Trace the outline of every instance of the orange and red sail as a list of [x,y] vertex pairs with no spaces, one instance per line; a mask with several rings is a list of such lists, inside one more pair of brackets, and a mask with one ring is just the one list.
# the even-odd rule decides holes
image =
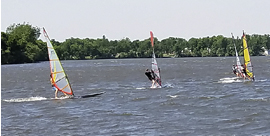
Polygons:
[[151,40],[151,44],[153,48],[154,46],[154,39],[152,31],[150,31]]

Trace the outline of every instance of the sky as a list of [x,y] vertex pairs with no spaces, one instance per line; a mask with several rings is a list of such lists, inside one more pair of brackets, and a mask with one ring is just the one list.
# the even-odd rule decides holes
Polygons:
[[[270,34],[270,0],[1,0],[1,32],[6,32],[7,27],[13,24],[20,24],[27,23],[35,27],[45,28],[50,38],[62,42],[72,37],[82,39],[87,38],[91,38],[95,39],[100,38],[104,35],[110,40],[120,40],[127,37],[131,40],[144,40],[150,38],[150,30],[160,40],[170,37],[174,37],[183,38],[187,40],[191,38],[202,38],[202,37],[222,35],[229,38],[233,32],[235,36],[241,36],[244,29],[247,34]],[[43,34],[40,37],[41,40],[45,41]]]

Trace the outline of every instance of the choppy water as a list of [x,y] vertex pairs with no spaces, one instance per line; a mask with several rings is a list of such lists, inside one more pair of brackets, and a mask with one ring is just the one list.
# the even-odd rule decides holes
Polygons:
[[44,62],[31,64],[5,65],[1,65],[1,132],[3,136],[18,135],[36,136],[63,135],[166,135],[177,135],[270,135],[270,57],[251,57],[254,68],[256,82],[246,82],[233,80],[234,75],[232,74],[231,67],[235,59],[234,57],[220,58],[165,58],[157,60],[161,70],[161,75],[164,88],[158,89],[150,89],[151,83],[144,74],[144,70],[151,67],[151,59],[126,59],[104,60],[62,61],[65,70],[69,77],[75,95],[82,95],[105,91],[107,92],[99,97],[79,99],[65,99],[57,100],[53,99],[54,95],[49,82],[49,62]]

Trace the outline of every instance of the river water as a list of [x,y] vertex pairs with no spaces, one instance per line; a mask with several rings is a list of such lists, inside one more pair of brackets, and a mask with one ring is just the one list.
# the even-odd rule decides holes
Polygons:
[[79,99],[54,99],[54,92],[51,88],[49,80],[49,62],[11,65],[1,65],[1,132],[3,136],[18,135],[25,136],[80,135],[82,136],[87,135],[95,136],[102,135],[138,135],[142,136],[147,135],[161,135],[168,136],[193,135],[270,135],[270,57],[252,57],[251,59],[254,66],[255,82],[244,81],[240,80],[233,80],[234,75],[230,67],[235,63],[235,57],[227,57],[197,58],[159,58],[157,59],[161,72],[162,83],[164,87],[157,89],[150,89],[151,83],[144,74],[145,69],[151,67],[151,58],[145,59],[78,60],[66,61],[61,62],[68,76],[74,92],[77,96],[101,92],[105,91],[106,93],[96,97]]

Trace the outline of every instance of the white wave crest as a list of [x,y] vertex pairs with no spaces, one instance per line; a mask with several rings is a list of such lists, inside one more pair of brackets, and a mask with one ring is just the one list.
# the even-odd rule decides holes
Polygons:
[[219,82],[218,80],[218,83],[230,83],[239,82],[243,82],[240,78],[234,77],[229,77],[225,78],[221,78]]
[[256,82],[263,82],[267,81],[267,79],[257,80],[255,79]]
[[166,95],[169,96],[171,98],[175,98],[179,96],[177,95]]
[[47,100],[47,98],[43,97],[35,96],[37,97],[23,98],[18,98],[12,99],[4,100],[2,101],[9,102],[23,102],[36,101]]
[[145,89],[147,89],[143,87],[141,88],[135,88],[139,90]]
[[56,99],[54,100],[61,99],[59,100],[66,99],[70,99],[72,97],[66,96],[62,96],[57,98],[50,98],[52,99]]

